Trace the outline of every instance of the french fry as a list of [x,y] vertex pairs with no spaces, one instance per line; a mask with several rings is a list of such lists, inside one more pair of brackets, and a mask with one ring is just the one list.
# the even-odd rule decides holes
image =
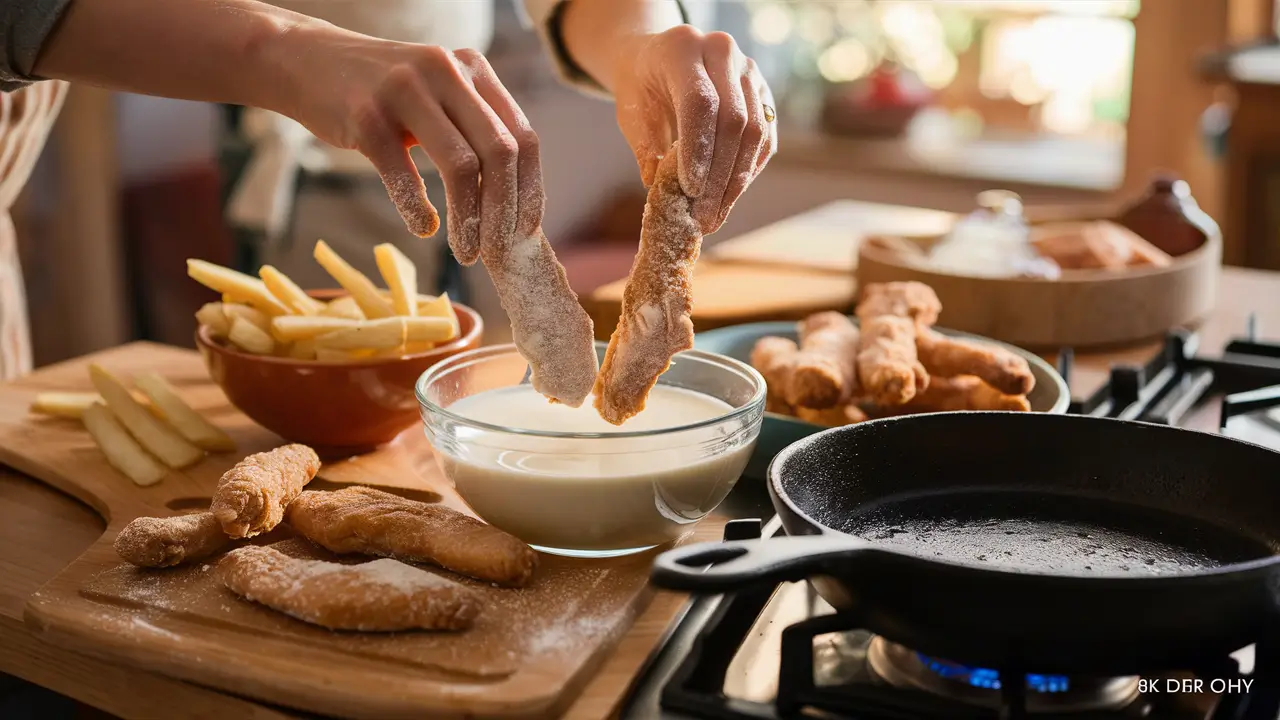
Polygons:
[[237,317],[232,323],[227,340],[240,349],[251,354],[264,355],[272,355],[276,345],[270,334],[243,318]]
[[280,316],[272,320],[271,327],[271,333],[276,340],[283,342],[311,339],[323,334],[359,326],[366,321],[339,317],[319,316]]
[[209,328],[210,334],[216,339],[224,339],[230,330],[230,322],[226,314],[222,303],[212,302],[202,306],[195,314],[198,323]]
[[240,303],[223,303],[222,308],[228,323],[228,335],[230,331],[230,326],[238,318],[247,321],[259,329],[265,331],[270,331],[272,317],[248,305]]
[[103,399],[96,393],[58,392],[38,393],[29,409],[31,413],[57,417],[75,419],[80,419],[87,408],[95,403],[100,403]]
[[443,317],[450,320],[454,329],[453,335],[449,339],[454,339],[460,335],[460,327],[457,315],[447,293],[443,293],[437,297],[428,299],[421,296],[418,302],[418,315],[426,317]]
[[404,318],[406,328],[404,344],[409,345],[420,343],[437,343],[452,339],[456,333],[453,325],[447,318],[425,317]]
[[224,302],[227,295],[238,301],[247,303],[271,316],[289,314],[289,309],[270,292],[263,281],[237,271],[198,259],[187,259],[188,275],[209,288],[224,295]]
[[[103,403],[103,398],[98,393],[86,392],[47,392],[37,394],[28,411],[35,414],[72,419],[81,419],[85,410],[94,403]],[[137,401],[158,417],[162,417],[161,411],[150,403],[149,399],[142,393],[133,390],[132,395]]]
[[349,350],[365,349],[370,350],[386,350],[400,347],[408,343],[429,342],[438,342],[449,339],[454,331],[452,324],[444,318],[412,317],[414,318],[395,317],[363,322],[356,326],[318,336],[315,340],[317,348]]
[[89,366],[90,379],[112,413],[144,449],[172,468],[183,468],[199,462],[203,457],[203,451],[188,441],[174,429],[160,420],[134,399],[129,390],[116,378],[96,363]]
[[312,298],[287,276],[272,266],[264,264],[259,271],[259,275],[263,282],[274,297],[296,314],[306,316],[318,314],[323,307],[321,302]]
[[391,294],[391,303],[396,314],[403,316],[417,316],[417,271],[415,266],[394,244],[384,243],[374,247],[375,260],[378,268]]
[[328,246],[324,241],[319,240],[314,249],[314,256],[318,263],[345,289],[349,292],[367,318],[376,319],[391,317],[395,314],[392,304],[380,294],[377,287],[363,274],[350,265]]
[[401,347],[406,341],[407,333],[406,318],[393,317],[379,320],[371,320],[363,321],[352,327],[326,333],[315,338],[318,359],[322,354],[320,350],[340,350],[345,351],[363,349],[381,350]]
[[198,447],[213,452],[230,452],[236,449],[235,443],[229,435],[212,424],[184,401],[170,383],[158,374],[153,372],[140,375],[135,378],[135,385],[150,399],[151,403],[162,411],[169,425],[189,441]]
[[347,318],[357,320],[362,320],[366,319],[365,314],[360,309],[354,298],[350,296],[343,296],[328,303],[324,309],[319,313],[323,316]]
[[106,406],[94,402],[84,410],[82,418],[85,427],[110,464],[136,484],[143,487],[158,484],[169,471],[141,447]]

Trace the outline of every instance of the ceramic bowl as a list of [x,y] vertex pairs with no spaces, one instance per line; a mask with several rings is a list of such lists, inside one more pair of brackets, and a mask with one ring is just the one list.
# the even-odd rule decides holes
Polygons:
[[[197,328],[196,343],[211,376],[235,407],[260,425],[288,441],[308,444],[324,456],[335,457],[366,452],[390,441],[417,421],[418,406],[413,387],[420,376],[445,358],[479,347],[483,331],[482,318],[471,308],[455,303],[461,334],[456,340],[424,352],[399,357],[344,361],[320,361],[248,354],[212,337],[206,327]],[[347,294],[340,291],[314,291],[309,294],[324,301]]]

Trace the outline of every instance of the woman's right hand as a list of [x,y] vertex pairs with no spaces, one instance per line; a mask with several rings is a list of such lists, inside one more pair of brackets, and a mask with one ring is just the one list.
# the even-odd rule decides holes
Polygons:
[[322,140],[340,148],[359,150],[374,164],[410,231],[425,238],[439,228],[439,216],[426,196],[425,187],[408,151],[414,145],[420,145],[440,172],[446,188],[450,245],[459,262],[469,266],[479,258],[481,245],[496,249],[535,232],[542,222],[544,198],[537,137],[527,119],[481,53],[472,50],[452,51],[437,47],[387,41],[343,30],[327,23],[309,21],[279,35],[268,55],[283,68],[284,87],[275,88],[280,100],[275,109],[301,123]]

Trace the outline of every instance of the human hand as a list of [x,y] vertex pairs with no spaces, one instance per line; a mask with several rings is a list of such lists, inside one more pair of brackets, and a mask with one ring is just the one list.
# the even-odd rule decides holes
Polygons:
[[718,32],[704,34],[689,25],[681,25],[657,34],[633,37],[619,46],[614,81],[618,121],[623,134],[635,152],[645,186],[652,184],[659,161],[674,142],[678,142],[680,183],[684,193],[694,199],[693,216],[707,235],[722,226],[734,204],[778,149],[772,92],[751,59],[744,56],[731,36]]
[[476,262],[482,246],[496,249],[535,232],[541,225],[545,205],[537,137],[528,121],[481,53],[469,50],[454,52],[438,47],[386,41],[354,33],[317,21],[287,32],[277,42],[276,58],[287,68],[288,87],[282,87],[280,109],[330,145],[360,151],[373,163],[410,231],[424,238],[437,232],[440,220],[408,151],[420,144],[441,174],[446,190],[449,222],[448,239],[455,256],[464,266]]

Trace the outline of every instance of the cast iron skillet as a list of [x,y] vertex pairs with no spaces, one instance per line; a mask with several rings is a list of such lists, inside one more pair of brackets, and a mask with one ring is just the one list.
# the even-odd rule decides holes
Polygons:
[[1142,672],[1154,668],[1197,669],[1259,639],[1280,606],[1280,453],[1217,435],[1120,420],[1033,413],[955,412],[888,418],[825,431],[794,443],[777,455],[769,469],[769,491],[789,537],[685,546],[658,556],[651,577],[658,587],[704,593],[726,592],[759,583],[809,579],[831,605],[858,613],[865,628],[925,654],[993,668],[1046,673]]

